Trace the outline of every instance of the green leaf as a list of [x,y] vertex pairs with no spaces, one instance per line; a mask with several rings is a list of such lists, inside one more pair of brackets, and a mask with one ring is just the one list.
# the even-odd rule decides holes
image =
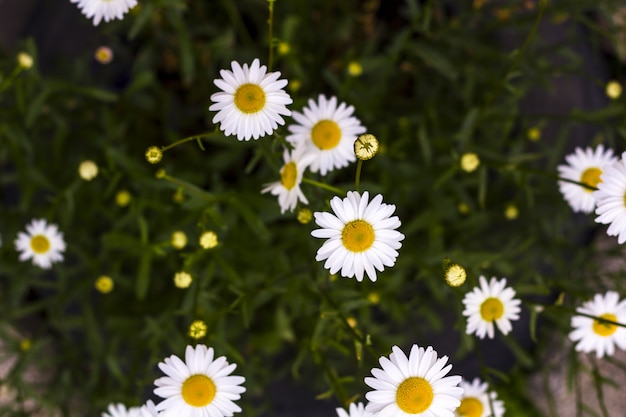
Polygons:
[[433,47],[422,42],[416,42],[409,51],[418,57],[427,65],[433,68],[443,76],[451,81],[458,79],[458,72],[457,70],[450,60]]

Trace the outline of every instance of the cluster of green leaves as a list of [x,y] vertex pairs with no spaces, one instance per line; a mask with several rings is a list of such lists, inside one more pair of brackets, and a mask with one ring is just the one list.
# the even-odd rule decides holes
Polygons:
[[[591,40],[598,48],[618,30],[599,26],[588,14],[603,0],[566,0],[544,7],[536,2],[474,5],[470,2],[402,1],[274,1],[273,39],[268,39],[268,3],[260,0],[216,1],[144,0],[125,19],[97,27],[116,55],[111,66],[122,70],[127,81],[113,85],[108,68],[94,62],[92,49],[44,74],[37,69],[37,50],[30,40],[22,45],[35,61],[33,69],[16,71],[13,50],[0,58],[0,149],[1,177],[0,320],[9,355],[17,355],[19,365],[2,381],[17,389],[21,398],[35,398],[43,407],[58,408],[66,415],[101,412],[109,402],[142,403],[159,373],[156,364],[170,354],[183,355],[185,344],[206,343],[238,365],[237,372],[246,377],[247,392],[241,402],[248,416],[272,412],[265,387],[274,380],[303,380],[321,399],[334,396],[341,403],[364,398],[363,376],[395,345],[431,345],[456,360],[481,356],[474,337],[465,335],[461,300],[482,275],[507,277],[525,303],[531,324],[520,330],[539,346],[549,333],[537,328],[536,303],[545,304],[543,323],[559,329],[559,339],[566,336],[571,308],[610,285],[588,277],[594,249],[581,244],[580,236],[593,226],[592,217],[573,216],[557,189],[555,167],[571,147],[568,135],[581,124],[594,125],[599,133],[587,143],[619,147],[625,135],[623,100],[612,101],[596,111],[575,110],[564,115],[522,113],[522,99],[535,87],[550,93],[550,84],[558,74],[582,74],[603,90],[605,81],[587,73],[573,45]],[[259,194],[263,184],[277,180],[286,128],[257,141],[243,142],[224,136],[211,122],[209,95],[217,91],[212,81],[234,60],[245,64],[258,57],[267,65],[268,47],[288,44],[287,53],[274,52],[273,68],[289,81],[294,111],[319,94],[333,95],[355,107],[356,115],[381,142],[381,153],[363,165],[360,187],[396,206],[405,238],[396,265],[380,274],[376,283],[332,277],[313,258],[321,243],[309,235],[315,223],[300,224],[294,213],[281,215],[275,197]],[[19,260],[12,241],[33,217],[58,224],[68,245],[64,261],[46,272]],[[529,409],[520,392],[526,373],[537,369],[539,349],[530,351],[510,336],[503,339],[516,359],[507,369],[480,369],[502,391],[519,392],[510,408]],[[445,285],[442,266],[446,258],[467,267],[468,281],[456,290]],[[143,154],[150,145],[164,147],[190,135],[213,133],[166,151],[158,166],[147,164]],[[354,166],[322,177],[307,176],[347,191],[354,189]],[[547,44],[536,30],[539,22],[572,26],[563,42]],[[333,192],[303,183],[312,211],[326,211]],[[466,152],[478,153],[482,164],[472,174],[460,170],[459,157]],[[90,182],[80,179],[77,168],[86,159],[96,161],[100,174]],[[196,342],[187,335],[189,324],[198,318],[208,324],[207,336]],[[527,131],[557,122],[554,136],[530,142]],[[22,371],[32,366],[52,375],[38,385],[24,380]],[[197,241],[206,229],[217,232],[219,247],[205,251]],[[97,292],[93,284],[100,275],[112,276],[115,287],[109,295]],[[188,289],[175,288],[172,276],[183,269],[195,278]],[[181,251],[172,247],[169,236],[179,229],[187,234],[190,243]],[[116,195],[124,189],[132,196],[127,206],[116,205]],[[353,77],[346,71],[350,62],[359,62],[364,73]],[[517,49],[507,50],[496,40],[506,35],[513,39]],[[503,213],[514,204],[519,217],[508,220]],[[565,293],[565,307],[553,303],[558,293]],[[25,337],[33,342],[31,349],[22,349]]]

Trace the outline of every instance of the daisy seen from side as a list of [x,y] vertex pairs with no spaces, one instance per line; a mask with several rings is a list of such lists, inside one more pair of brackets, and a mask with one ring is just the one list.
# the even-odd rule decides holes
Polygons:
[[[616,344],[621,350],[626,350],[626,328],[622,326],[580,315],[574,315],[571,319],[571,324],[573,331],[569,333],[569,339],[576,343],[575,350],[587,353],[595,351],[598,358],[608,355],[613,355]],[[626,324],[626,300],[620,300],[617,292],[609,291],[604,294],[595,294],[594,298],[576,309],[577,312],[622,324]]]
[[322,212],[314,212],[315,222],[322,228],[311,231],[313,237],[327,239],[316,253],[316,261],[326,260],[324,267],[334,274],[341,270],[342,277],[356,277],[357,281],[362,281],[365,272],[372,282],[377,280],[376,270],[382,272],[385,266],[392,267],[395,263],[404,235],[396,230],[401,224],[399,218],[392,215],[395,210],[395,205],[382,203],[383,197],[379,193],[369,202],[369,194],[366,190],[362,195],[354,191],[349,191],[346,198],[334,197],[330,201],[330,205],[334,213]]
[[[567,155],[565,159],[567,163],[558,166],[557,169],[560,177],[586,184],[593,187],[597,187],[600,182],[604,167],[613,163],[617,160],[611,149],[604,149],[603,145],[599,145],[595,150],[589,147],[585,149],[576,148],[574,153]],[[591,188],[586,188],[580,185],[564,181],[558,181],[559,190],[574,212],[591,213],[596,206],[596,198]]]
[[281,168],[280,173],[281,180],[279,181],[267,184],[261,191],[263,193],[269,192],[273,195],[277,195],[282,214],[286,211],[293,211],[296,207],[299,201],[305,204],[309,204],[300,187],[304,171],[311,162],[312,155],[306,153],[305,146],[300,146],[292,151],[285,149],[283,154],[284,164]]
[[96,27],[102,20],[108,22],[114,19],[123,19],[124,14],[137,5],[137,0],[69,0],[73,3],[77,3],[77,5],[83,14],[89,19],[93,18],[93,23]]
[[315,173],[319,172],[323,175],[332,170],[348,166],[350,162],[356,161],[354,150],[354,143],[358,135],[365,133],[366,129],[356,117],[352,116],[355,107],[342,103],[338,104],[337,98],[333,96],[329,100],[323,95],[319,95],[317,102],[309,98],[308,107],[304,107],[302,113],[294,111],[292,117],[298,123],[287,126],[290,134],[285,138],[295,146],[302,144],[306,145],[308,150],[314,157],[311,163],[310,170]]
[[124,405],[120,403],[110,404],[107,409],[107,412],[102,413],[102,417],[142,417],[139,407],[132,407],[128,408]]
[[520,307],[521,301],[515,298],[515,291],[511,288],[506,286],[506,277],[498,281],[495,277],[492,277],[489,284],[484,276],[479,276],[480,287],[476,287],[465,295],[463,302],[465,308],[462,314],[467,317],[466,333],[469,334],[475,333],[479,338],[483,339],[486,335],[490,338],[494,338],[494,322],[501,332],[506,335],[512,330],[511,321],[519,319]]
[[14,243],[16,248],[20,253],[19,258],[20,261],[26,261],[32,258],[32,263],[44,269],[49,269],[53,263],[59,262],[63,260],[63,253],[66,249],[66,245],[62,234],[58,229],[57,225],[53,224],[49,224],[43,219],[33,219],[30,223],[26,225],[26,233],[20,231]]
[[596,214],[595,222],[602,224],[609,224],[607,231],[608,236],[617,236],[619,245],[626,242],[626,151],[618,162],[605,167],[601,177],[601,181],[598,185],[598,190],[593,193],[597,201]]
[[[482,381],[478,378],[474,378],[472,382],[463,380],[459,386],[464,390],[460,405],[455,411],[455,416],[460,417],[502,417],[505,411],[504,402],[497,399],[497,395],[494,391],[489,392],[487,383]],[[493,413],[491,408],[493,404]]]
[[437,352],[430,346],[425,349],[414,344],[411,349],[408,358],[400,348],[394,346],[389,358],[383,356],[379,360],[382,369],[376,368],[371,369],[373,377],[366,377],[364,382],[374,390],[366,393],[366,397],[369,402],[366,407],[366,411],[381,417],[411,417],[415,416],[434,417],[454,417],[454,411],[460,404],[460,399],[463,393],[463,389],[457,386],[461,381],[461,376],[446,376],[452,368],[451,364],[446,365],[448,356],[437,358]]
[[217,112],[212,121],[220,124],[220,128],[226,136],[236,135],[238,140],[244,140],[257,139],[270,134],[286,121],[281,116],[290,116],[292,112],[285,107],[292,102],[292,98],[283,90],[289,81],[280,79],[281,72],[267,72],[267,67],[260,64],[259,59],[254,59],[250,66],[233,61],[231,65],[232,70],[221,70],[219,75],[223,78],[214,80],[214,84],[223,91],[211,95],[210,99],[213,103],[208,110]]
[[350,403],[348,409],[346,410],[340,407],[336,408],[337,416],[340,417],[373,417],[370,413],[365,410],[365,405],[360,402],[358,403]]
[[185,354],[185,362],[173,354],[157,365],[167,376],[156,379],[154,393],[165,400],[156,405],[156,410],[160,412],[159,416],[170,417],[230,417],[236,412],[241,412],[241,408],[233,402],[239,400],[241,395],[246,389],[241,384],[246,381],[243,377],[230,375],[237,366],[233,364],[229,364],[224,356],[219,357],[214,359],[214,350],[203,345],[187,346]]

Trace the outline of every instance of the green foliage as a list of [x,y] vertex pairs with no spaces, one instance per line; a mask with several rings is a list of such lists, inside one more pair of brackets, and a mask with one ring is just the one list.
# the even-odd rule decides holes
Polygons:
[[[271,414],[264,387],[278,379],[305,381],[321,401],[333,397],[342,405],[364,398],[363,378],[393,346],[432,345],[431,340],[448,340],[449,345],[433,347],[451,356],[451,362],[480,355],[480,346],[465,333],[462,298],[484,276],[507,277],[527,308],[545,304],[545,313],[534,312],[523,334],[534,336],[532,351],[510,336],[497,335],[517,359],[507,370],[482,368],[483,376],[502,391],[515,415],[529,415],[523,380],[541,366],[540,349],[548,339],[544,326],[555,326],[558,338],[566,338],[572,308],[610,287],[609,281],[594,280],[596,253],[579,238],[594,226],[592,216],[573,215],[557,190],[556,167],[571,146],[570,133],[581,125],[594,125],[599,133],[587,143],[624,148],[624,99],[613,100],[592,111],[576,109],[562,115],[523,112],[521,104],[532,88],[549,92],[556,74],[588,75],[575,45],[588,38],[596,45],[611,39],[617,28],[597,25],[588,10],[610,1],[567,0],[528,10],[514,2],[476,8],[467,0],[452,7],[436,1],[273,1],[272,39],[268,39],[268,3],[259,0],[217,1],[147,0],[122,20],[98,26],[128,79],[122,86],[107,83],[107,67],[93,62],[93,51],[86,51],[46,72],[40,71],[34,41],[25,39],[21,46],[36,62],[31,69],[17,68],[13,51],[0,55],[0,155],[1,173],[0,326],[8,353],[19,359],[3,381],[17,390],[20,400],[35,398],[44,409],[58,408],[64,415],[98,414],[111,402],[141,405],[159,373],[156,364],[169,354],[183,355],[186,344],[205,343],[238,365],[237,372],[246,377],[247,392],[240,402],[247,415]],[[264,184],[278,180],[287,129],[283,126],[272,136],[244,143],[223,135],[207,110],[221,69],[258,58],[268,66],[268,44],[273,50],[272,70],[281,71],[296,110],[320,94],[333,95],[355,107],[355,114],[381,142],[380,154],[363,164],[359,189],[383,194],[385,203],[395,204],[405,238],[395,267],[386,269],[375,283],[330,276],[314,256],[322,242],[309,235],[316,225],[298,223],[295,212],[281,215],[275,196],[259,193]],[[12,242],[28,222],[37,217],[59,225],[68,245],[64,260],[47,272],[19,259]],[[323,177],[306,173],[311,181],[302,185],[312,211],[326,211],[334,192],[314,184],[315,180],[344,191],[354,190],[354,165]],[[563,21],[584,26],[586,35],[572,29],[559,44],[543,41],[537,24]],[[445,258],[466,267],[468,281],[458,289],[447,287],[441,265]],[[160,163],[150,165],[143,156],[149,146],[167,147],[186,137],[192,139],[166,150]],[[558,122],[560,132],[535,142],[528,139],[527,130]],[[97,177],[88,182],[78,176],[78,165],[91,159],[100,167]],[[476,172],[463,172],[459,159],[465,152],[475,152],[482,162]],[[208,324],[207,336],[197,341],[188,336],[188,326],[197,318]],[[36,385],[23,380],[27,367],[43,369],[51,378]],[[199,246],[199,236],[208,229],[218,234],[219,246],[208,250]],[[102,274],[114,279],[113,291],[102,295],[93,285]],[[176,288],[172,277],[181,270],[194,276],[190,288]],[[183,230],[190,241],[184,249],[172,248],[171,233]],[[510,35],[518,49],[508,50],[495,40],[498,34]],[[358,62],[364,71],[357,77],[346,72],[350,62]],[[131,193],[128,206],[115,203],[120,190]],[[565,307],[553,306],[556,294],[565,294]],[[508,220],[504,213],[513,204],[519,217]],[[289,53],[279,54],[279,43],[289,44]],[[592,78],[598,89],[604,90],[604,80]],[[623,280],[612,280],[625,296]],[[32,340],[29,350],[19,343]]]

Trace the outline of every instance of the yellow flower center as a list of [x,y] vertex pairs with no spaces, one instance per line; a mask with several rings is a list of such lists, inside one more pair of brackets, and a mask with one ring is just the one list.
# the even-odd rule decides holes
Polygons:
[[423,378],[419,377],[409,377],[402,382],[399,386],[396,393],[396,402],[399,408],[403,411],[410,414],[415,414],[422,413],[428,409],[433,401],[434,395],[431,384]]
[[290,162],[285,164],[281,170],[281,183],[287,190],[291,190],[296,184],[297,176],[297,167],[294,162]]
[[332,149],[337,146],[341,138],[341,130],[337,124],[331,120],[321,120],[313,127],[311,135],[313,143],[321,150],[327,150]]
[[[602,170],[598,168],[593,167],[585,170],[581,175],[580,182],[597,188],[597,186],[601,181],[600,177],[602,173]],[[583,188],[587,192],[591,192],[594,190],[587,188]]]
[[[602,322],[598,320],[594,320],[593,325],[593,331],[597,334],[601,336],[606,337],[611,335],[617,331],[617,325],[605,322]],[[599,316],[600,318],[617,322],[617,318],[615,315],[608,313]]]
[[46,236],[42,235],[36,235],[31,238],[30,244],[33,251],[37,254],[44,254],[48,252],[50,248],[50,242]]
[[245,84],[242,84],[235,92],[234,102],[238,109],[244,113],[256,113],[264,108],[266,100],[266,95],[262,88],[256,84],[249,83]]
[[461,404],[456,410],[459,415],[463,417],[481,417],[483,412],[483,406],[482,402],[478,399],[474,397],[466,397],[461,400]]
[[183,382],[182,389],[182,397],[186,403],[194,407],[204,407],[212,402],[216,394],[216,387],[212,379],[202,374],[197,374],[189,377]]
[[497,298],[490,297],[492,298],[488,298],[481,304],[480,311],[482,318],[486,321],[492,321],[501,318],[504,312],[504,306],[501,301]]
[[354,220],[345,225],[342,231],[342,242],[344,247],[348,250],[354,252],[361,252],[365,251],[371,247],[375,240],[375,233],[373,227],[368,222],[361,220]]

